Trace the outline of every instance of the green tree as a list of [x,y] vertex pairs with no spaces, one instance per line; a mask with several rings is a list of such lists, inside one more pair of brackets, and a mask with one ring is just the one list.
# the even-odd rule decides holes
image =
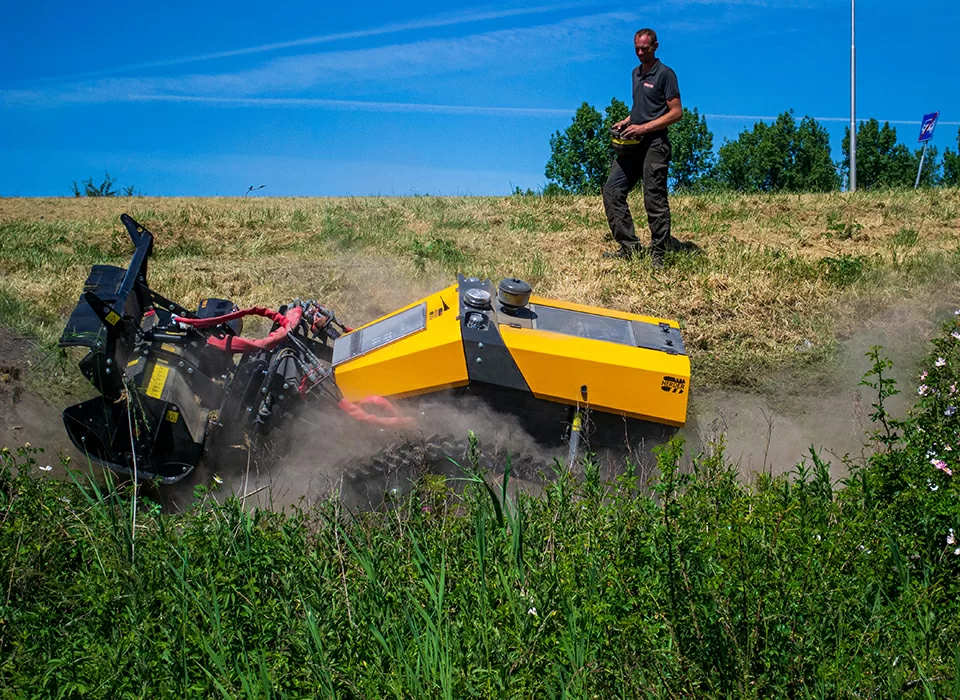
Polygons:
[[960,129],[958,129],[957,138],[957,152],[951,151],[950,148],[945,149],[943,157],[943,165],[942,184],[949,186],[960,186]]
[[793,145],[793,155],[790,187],[790,191],[823,192],[838,190],[840,186],[840,177],[832,160],[828,132],[817,120],[805,115],[798,125]]
[[805,116],[798,124],[791,110],[779,115],[772,124],[756,122],[751,130],[744,130],[735,141],[729,141],[720,147],[717,167],[718,177],[724,187],[742,192],[803,191],[825,192],[839,188],[839,177],[832,161],[828,133],[813,117]]
[[[630,115],[626,104],[614,98],[603,115],[586,102],[579,107],[570,126],[563,132],[555,132],[550,140],[551,156],[545,168],[545,175],[550,181],[543,190],[544,194],[572,193],[579,194],[595,194],[600,192],[605,182],[615,155],[611,143],[610,126]],[[705,118],[696,111],[684,109],[681,121],[669,128],[673,154],[669,175],[672,186],[677,189],[695,189],[706,185],[712,176],[715,162],[713,151],[713,136],[707,127]]]
[[717,161],[713,150],[713,135],[707,126],[705,117],[701,116],[695,107],[692,111],[684,107],[681,120],[668,128],[672,149],[672,158],[669,171],[670,182],[674,190],[687,190],[706,189],[712,182]]
[[624,103],[614,98],[602,116],[594,107],[585,102],[577,109],[571,125],[562,133],[558,131],[550,138],[551,156],[545,168],[545,176],[553,182],[545,190],[555,193],[554,183],[565,192],[577,194],[596,194],[600,192],[607,177],[614,154],[610,136],[610,127],[627,116],[629,111]]
[[[859,123],[857,130],[857,187],[861,189],[872,189],[894,187],[912,187],[919,167],[922,149],[911,152],[906,145],[898,143],[896,128],[885,122],[882,127],[875,118]],[[932,187],[937,181],[937,149],[929,146],[920,183]],[[850,130],[847,126],[842,142],[843,161],[840,167],[845,179],[849,180],[849,162]]]

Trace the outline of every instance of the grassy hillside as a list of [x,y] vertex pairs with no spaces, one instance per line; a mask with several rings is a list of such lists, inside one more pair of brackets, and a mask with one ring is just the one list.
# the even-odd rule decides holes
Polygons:
[[[206,295],[231,298],[238,303],[276,305],[300,295],[324,299],[348,322],[360,323],[450,282],[456,271],[491,277],[515,275],[528,279],[540,294],[681,320],[699,386],[751,385],[772,368],[809,363],[829,354],[836,337],[863,317],[910,298],[936,300],[956,289],[960,259],[960,189],[879,193],[747,196],[727,194],[673,197],[674,235],[701,247],[702,255],[675,254],[666,268],[655,272],[642,262],[603,261],[599,253],[612,247],[599,197],[264,199],[0,199],[0,323],[53,340],[75,301],[91,263],[126,264],[132,249],[118,218],[126,210],[157,234],[157,249],[151,264],[151,284],[166,295],[190,305]],[[643,213],[637,195],[632,210]]]
[[[193,508],[169,515],[131,488],[76,474],[64,481],[35,448],[0,449],[0,698],[304,698],[960,697],[960,318],[949,313],[917,380],[904,388],[916,410],[901,423],[891,416],[890,365],[874,353],[865,412],[872,423],[865,457],[848,465],[841,483],[818,455],[778,478],[766,472],[747,482],[718,437],[688,468],[679,442],[666,447],[646,482],[630,476],[602,484],[598,466],[585,463],[577,476],[547,474],[542,496],[517,492],[501,479],[469,477],[457,484],[429,475],[377,513],[348,514],[336,498],[305,510],[257,510],[197,486]],[[127,210],[158,235],[150,282],[167,295],[188,304],[211,294],[269,306],[300,295],[322,298],[348,322],[362,322],[451,281],[454,273],[525,276],[541,294],[681,319],[698,387],[750,386],[782,368],[824,367],[842,334],[904,302],[956,308],[960,262],[960,190],[876,194],[748,197],[721,195],[674,198],[676,236],[700,246],[701,255],[675,254],[664,269],[599,258],[610,246],[599,198],[542,198],[0,200],[0,323],[54,343],[92,263],[127,264],[131,247],[117,216]],[[35,388],[52,396],[79,383],[74,365],[32,373]]]

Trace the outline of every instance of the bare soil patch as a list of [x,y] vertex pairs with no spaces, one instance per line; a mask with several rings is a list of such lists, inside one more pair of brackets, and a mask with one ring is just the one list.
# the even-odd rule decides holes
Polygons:
[[60,418],[60,407],[52,406],[28,389],[26,381],[28,373],[35,370],[42,359],[34,341],[0,326],[0,445],[13,449],[28,444],[44,448],[43,464],[49,463],[56,470],[61,469],[59,455],[70,456],[73,460],[79,457],[65,433]]

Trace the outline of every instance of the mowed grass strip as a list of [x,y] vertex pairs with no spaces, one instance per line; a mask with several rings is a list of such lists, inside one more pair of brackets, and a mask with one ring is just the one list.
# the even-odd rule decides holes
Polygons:
[[[907,298],[946,297],[956,289],[960,258],[960,189],[845,194],[748,196],[726,193],[672,197],[674,235],[699,247],[702,254],[673,253],[666,269],[654,271],[646,263],[603,260],[599,253],[612,247],[600,198],[588,197],[236,198],[0,199],[0,292],[7,301],[0,309],[0,325],[12,326],[52,344],[76,300],[92,263],[127,264],[132,249],[118,216],[126,211],[158,235],[150,266],[150,284],[166,295],[190,305],[209,295],[230,298],[240,305],[278,305],[296,297],[316,297],[333,306],[347,323],[361,323],[452,282],[456,272],[496,278],[513,274],[528,279],[541,295],[680,320],[699,386],[748,386],[774,368],[818,361],[830,353],[835,337],[868,309],[878,310]],[[631,198],[642,238],[647,236],[640,195]]]

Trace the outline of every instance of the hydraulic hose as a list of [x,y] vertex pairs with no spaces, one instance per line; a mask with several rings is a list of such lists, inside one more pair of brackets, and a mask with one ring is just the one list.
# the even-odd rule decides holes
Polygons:
[[[369,396],[355,403],[344,398],[339,401],[338,407],[353,419],[362,422],[370,423],[384,427],[407,429],[415,429],[416,423],[414,418],[400,414],[399,410],[387,399],[381,396]],[[370,413],[364,409],[362,405],[375,405],[391,415],[383,416]]]
[[252,340],[230,335],[220,338],[210,336],[207,340],[207,344],[220,350],[234,354],[273,349],[285,339],[289,331],[297,326],[302,318],[303,310],[299,305],[293,305],[283,314],[264,307],[251,307],[220,316],[200,319],[174,316],[173,321],[199,329],[210,328],[245,316],[258,315],[269,319],[280,326],[264,338]]

